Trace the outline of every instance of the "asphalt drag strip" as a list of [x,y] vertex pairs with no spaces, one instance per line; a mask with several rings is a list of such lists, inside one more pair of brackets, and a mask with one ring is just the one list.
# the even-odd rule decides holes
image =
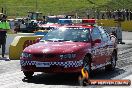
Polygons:
[[[22,72],[21,69],[20,65],[20,61],[18,60],[10,60],[0,59],[0,88],[53,88],[51,87],[58,88],[80,88],[79,84],[78,83],[78,78],[77,74],[51,74],[39,73],[35,73],[34,77],[30,80],[25,79],[25,77]],[[119,44],[118,47],[119,47],[118,58],[116,69],[113,71],[105,71],[104,69],[98,70],[93,72],[93,77],[92,75],[91,79],[122,79],[127,76],[131,74],[132,74],[132,69],[131,71],[132,63],[132,44],[128,43],[127,43],[123,45]],[[88,88],[96,88],[96,86],[88,86]]]

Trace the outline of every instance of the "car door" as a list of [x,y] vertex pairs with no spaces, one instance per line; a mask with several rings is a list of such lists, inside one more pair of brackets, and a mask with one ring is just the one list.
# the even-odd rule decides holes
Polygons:
[[[92,41],[91,39],[92,44],[92,48],[91,46],[92,50],[91,48],[92,52],[92,57],[93,55],[92,62],[92,67],[90,68],[95,69],[102,67],[105,62],[105,60],[104,53],[102,56],[102,51],[104,51],[104,41],[103,43],[101,33],[98,27],[96,27],[92,29],[91,33],[91,37]],[[97,40],[101,40],[99,43],[95,42]]]
[[99,28],[99,29],[101,33],[103,45],[102,48],[103,46],[102,50],[101,55],[103,55],[104,59],[104,64],[109,64],[107,63],[110,59],[110,53],[109,55],[110,51],[110,37],[108,33],[102,28]]

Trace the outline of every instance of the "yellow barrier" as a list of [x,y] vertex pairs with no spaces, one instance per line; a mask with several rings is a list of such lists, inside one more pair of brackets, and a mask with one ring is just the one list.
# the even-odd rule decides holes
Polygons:
[[[105,26],[114,27],[118,24],[113,20],[115,19],[100,19],[102,20],[97,20],[98,25]],[[125,21],[121,23],[121,26],[124,31],[132,31],[132,21]]]
[[13,41],[9,47],[9,58],[13,60],[19,59],[22,52],[25,47],[27,47],[27,46],[32,44],[36,42],[34,41],[38,38],[42,38],[42,36],[18,36],[16,37],[15,37]]
[[124,31],[132,31],[132,21],[126,21],[122,22],[122,27]]
[[117,25],[116,24],[115,21],[111,19],[112,20],[108,19],[100,19],[102,20],[97,20],[98,25],[105,26],[113,27]]

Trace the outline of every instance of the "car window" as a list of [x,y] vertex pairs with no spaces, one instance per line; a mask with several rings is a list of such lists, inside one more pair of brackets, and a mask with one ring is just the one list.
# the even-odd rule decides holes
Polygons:
[[108,37],[105,32],[104,34],[103,32],[102,37],[102,41],[107,42],[108,41]]
[[99,29],[97,28],[95,28],[93,29],[91,34],[92,38],[93,41],[97,39],[101,39],[101,35]]
[[102,41],[106,42],[109,41],[110,38],[109,35],[104,29],[100,28],[98,29],[100,30],[102,37]]
[[107,36],[109,42],[110,40],[110,36],[108,32],[106,30],[105,32]]

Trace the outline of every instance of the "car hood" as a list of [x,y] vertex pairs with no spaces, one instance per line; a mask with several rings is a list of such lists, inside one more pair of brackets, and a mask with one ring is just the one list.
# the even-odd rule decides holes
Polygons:
[[54,53],[55,54],[60,53],[58,54],[62,53],[66,53],[79,52],[81,50],[87,49],[85,48],[90,46],[90,43],[80,42],[40,42],[29,46],[24,49],[24,52],[35,53]]

